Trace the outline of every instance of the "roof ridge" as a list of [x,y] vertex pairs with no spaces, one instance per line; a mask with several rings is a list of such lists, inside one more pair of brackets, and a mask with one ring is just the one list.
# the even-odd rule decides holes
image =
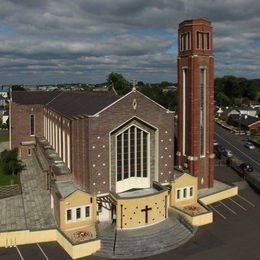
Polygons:
[[62,90],[61,92],[47,103],[46,102],[46,106],[50,104],[52,102],[57,98],[63,94],[64,93]]

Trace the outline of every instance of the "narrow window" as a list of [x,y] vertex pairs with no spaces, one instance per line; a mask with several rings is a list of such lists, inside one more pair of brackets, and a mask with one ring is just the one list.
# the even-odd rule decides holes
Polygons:
[[209,41],[210,41],[209,37],[209,33],[207,33],[207,49],[210,49],[210,45]]
[[28,152],[28,156],[31,156],[31,149],[29,147]]
[[[85,216],[87,219],[90,215],[90,208],[91,207],[87,206],[85,208]],[[102,208],[102,203],[101,205],[101,210]]]
[[98,203],[98,212],[101,213],[102,213],[102,203]]
[[30,135],[35,135],[35,116],[34,115],[30,115]]
[[196,36],[197,44],[197,49],[200,49],[200,34],[201,33],[197,32],[197,38]]
[[190,187],[190,197],[193,197],[193,187]]
[[206,133],[206,119],[205,121],[206,115],[205,116],[206,110],[206,70],[205,68],[201,68],[200,71],[200,152],[201,156],[204,156],[205,154],[205,147],[206,143],[205,139]]
[[191,36],[190,32],[187,32],[186,35],[186,50],[190,50],[191,48],[191,39],[190,34]]
[[177,193],[177,199],[180,199],[180,190],[178,188]]
[[76,219],[80,219],[81,217],[81,208],[77,208],[76,211]]
[[189,69],[185,68],[183,70],[183,154],[186,155],[188,154],[189,136],[187,133],[188,133],[189,125],[188,127],[189,121],[189,94],[188,75],[188,70]]
[[67,221],[71,221],[72,219],[72,214],[71,209],[68,209],[67,212]]
[[183,198],[186,198],[187,196],[187,189],[185,187],[183,190]]

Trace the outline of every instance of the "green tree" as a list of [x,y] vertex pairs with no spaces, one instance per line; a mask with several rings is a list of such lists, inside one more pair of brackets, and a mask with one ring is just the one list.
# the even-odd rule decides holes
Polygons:
[[122,74],[114,72],[111,72],[107,77],[107,82],[109,86],[110,90],[113,87],[117,93],[117,94],[122,95],[123,95],[131,91],[131,87],[128,81],[124,78]]
[[18,150],[16,147],[15,149],[9,150],[4,150],[0,155],[0,163],[2,168],[4,172],[4,174],[10,175],[14,175],[18,173],[18,172],[22,170],[22,167],[19,160],[18,159]]

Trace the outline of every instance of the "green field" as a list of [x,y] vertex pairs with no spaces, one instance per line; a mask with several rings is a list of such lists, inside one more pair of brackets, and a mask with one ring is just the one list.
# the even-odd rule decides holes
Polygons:
[[10,185],[12,184],[16,184],[18,183],[18,179],[19,177],[15,175],[14,176],[12,175],[6,175],[4,174],[2,169],[0,164],[0,186]]

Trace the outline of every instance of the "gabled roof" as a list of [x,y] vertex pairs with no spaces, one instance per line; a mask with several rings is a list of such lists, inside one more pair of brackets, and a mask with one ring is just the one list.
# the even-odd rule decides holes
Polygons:
[[50,102],[46,105],[51,109],[70,118],[81,115],[93,115],[108,106],[120,98],[112,92],[98,92],[84,91],[82,92],[64,92],[55,98]]
[[259,118],[247,115],[242,115],[242,116],[235,114],[236,115],[231,115],[230,118],[232,118],[233,121],[240,124],[245,126],[249,126],[256,123],[256,122],[260,121]]
[[46,91],[16,91],[12,93],[12,102],[24,105],[35,104],[40,104],[45,105],[49,108],[60,114],[70,118],[81,115],[93,115],[106,107],[110,105],[114,102],[119,99],[119,96],[115,95],[115,93],[111,91],[105,92],[101,92],[83,91],[79,92],[73,91],[54,91],[50,92]]
[[75,182],[69,181],[61,181],[57,182],[56,180],[55,185],[56,187],[58,192],[62,199],[64,199],[71,195],[72,194],[77,191],[82,191],[73,183]]
[[52,91],[54,92],[40,91],[13,91],[12,94],[12,102],[23,105],[36,104],[41,104],[43,105],[49,102],[58,95],[61,93],[57,91],[58,92]]

